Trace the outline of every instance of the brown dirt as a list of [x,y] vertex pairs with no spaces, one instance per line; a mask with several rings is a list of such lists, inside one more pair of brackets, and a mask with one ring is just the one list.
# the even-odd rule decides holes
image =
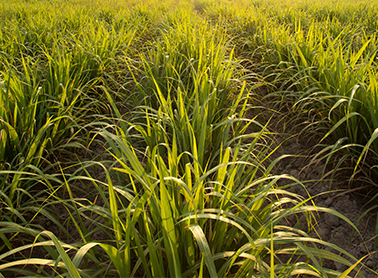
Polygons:
[[[283,159],[275,170],[276,174],[288,174],[303,182],[305,188],[299,185],[292,186],[289,191],[299,194],[306,198],[311,196],[316,206],[328,208],[335,210],[343,215],[358,227],[358,231],[345,221],[331,214],[317,213],[315,230],[308,232],[313,236],[334,244],[345,250],[358,259],[365,257],[361,271],[367,278],[378,277],[378,273],[373,271],[378,269],[378,260],[374,250],[375,225],[377,213],[369,213],[358,223],[359,219],[369,206],[365,204],[369,201],[360,191],[354,191],[350,189],[358,187],[357,181],[351,183],[347,182],[350,176],[350,172],[342,173],[336,173],[335,178],[330,179],[334,171],[331,165],[325,166],[324,161],[312,162],[313,155],[319,150],[315,147],[320,138],[315,134],[310,137],[303,134],[299,135],[304,128],[304,124],[297,124],[304,119],[296,122],[288,122],[284,116],[291,112],[286,112],[282,114],[270,113],[271,117],[270,130],[276,132],[276,138],[275,146],[280,146],[274,156],[292,155]],[[344,265],[330,261],[325,261],[324,266],[331,269],[343,271],[348,268]],[[306,219],[303,217],[299,219],[301,227],[305,227]],[[327,251],[332,251],[330,247],[325,247]],[[264,102],[267,107],[271,106],[268,102]],[[287,184],[292,182],[287,180]],[[281,182],[283,186],[285,181]],[[363,277],[359,275],[355,277]]]

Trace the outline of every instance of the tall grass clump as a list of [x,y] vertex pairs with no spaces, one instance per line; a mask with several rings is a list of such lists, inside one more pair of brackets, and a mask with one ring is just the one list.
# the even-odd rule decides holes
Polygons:
[[[20,244],[19,234],[30,228],[36,229],[30,234],[35,236],[44,228],[31,222],[39,215],[52,216],[40,205],[57,192],[55,185],[61,184],[62,158],[68,156],[67,150],[81,146],[85,139],[86,130],[82,130],[87,115],[98,112],[98,100],[92,97],[101,95],[95,86],[101,84],[104,71],[109,68],[116,54],[127,48],[134,35],[134,30],[107,28],[88,16],[85,19],[88,29],[71,29],[78,26],[70,23],[72,12],[69,8],[64,16],[57,10],[49,10],[50,4],[34,3],[29,11],[21,5],[7,6],[9,12],[1,25],[0,55],[5,58],[0,62],[0,192],[1,198],[0,205],[1,237],[5,244],[1,249],[2,254],[8,250],[12,253],[13,246]],[[65,230],[55,218],[54,223]]]
[[[140,69],[135,71],[134,78],[141,97],[137,100],[142,102],[134,112],[135,118],[133,125],[137,131],[141,131],[148,148],[147,152],[151,152],[156,145],[167,143],[172,143],[173,136],[177,139],[176,143],[181,154],[186,151],[193,152],[193,148],[197,148],[200,164],[204,167],[209,164],[212,154],[218,150],[222,143],[222,138],[228,136],[232,123],[235,123],[233,131],[236,138],[241,134],[242,124],[247,102],[244,92],[247,91],[243,82],[237,78],[241,76],[240,68],[233,60],[231,51],[230,56],[226,56],[227,46],[225,39],[222,35],[208,35],[209,26],[193,19],[188,19],[188,22],[179,22],[175,19],[168,18],[173,21],[162,32],[161,40],[145,55],[141,54]],[[229,116],[229,122],[222,124],[222,120]],[[200,139],[200,143],[193,141],[193,137]],[[165,142],[165,138],[171,138],[169,142]],[[225,47],[215,47],[220,44]],[[142,78],[137,81],[137,76]],[[179,18],[185,18],[184,14]],[[242,107],[238,106],[243,102]]]
[[[376,3],[333,2],[325,7],[320,1],[309,4],[301,1],[289,2],[281,1],[282,5],[246,4],[242,8],[251,12],[238,12],[237,7],[226,15],[228,20],[233,22],[233,33],[237,33],[240,55],[250,59],[250,67],[261,75],[271,86],[266,88],[268,100],[275,99],[278,106],[289,108],[296,115],[300,115],[299,123],[308,123],[302,132],[320,137],[317,151],[314,155],[313,163],[323,160],[330,170],[327,174],[333,178],[337,175],[340,180],[347,181],[352,188],[368,189],[367,198],[376,199],[377,172],[376,168],[377,158],[376,91],[377,69],[376,56],[377,52],[375,26],[370,17],[378,12]],[[373,205],[363,215],[377,207]],[[299,118],[293,116],[294,120]]]
[[[110,202],[106,210],[106,221],[112,226],[116,247],[102,244],[119,276],[142,274],[148,276],[209,276],[214,277],[255,275],[284,277],[299,273],[310,274],[321,277],[326,275],[337,277],[337,272],[321,268],[321,259],[314,259],[310,262],[301,263],[300,256],[313,252],[316,257],[331,258],[331,253],[317,251],[315,243],[322,244],[341,251],[338,247],[310,237],[307,233],[283,224],[285,217],[299,213],[309,213],[309,220],[314,206],[305,206],[300,196],[291,195],[282,188],[278,188],[276,182],[285,176],[259,177],[260,165],[251,157],[262,134],[255,135],[255,140],[244,153],[240,147],[228,148],[220,155],[219,165],[202,172],[194,153],[191,162],[186,164],[185,171],[179,171],[176,166],[183,155],[177,152],[175,145],[167,146],[167,158],[160,156],[157,149],[153,157],[144,165],[137,156],[138,151],[133,148],[127,140],[108,132],[103,132],[112,150],[120,165],[114,169],[124,176],[124,181],[117,186],[107,180]],[[103,208],[82,205],[88,209],[104,216]],[[350,264],[336,255],[334,259],[342,263]],[[287,194],[287,198],[275,199],[277,195]],[[164,261],[168,266],[163,269]],[[136,264],[130,263],[136,260]]]
[[289,5],[283,2],[274,9],[266,5],[247,5],[241,12],[236,9],[228,9],[228,13],[223,17],[232,22],[233,33],[238,33],[239,53],[244,57],[251,59],[251,67],[275,87],[269,96],[276,96],[281,104],[285,103],[295,111],[316,119],[308,126],[308,130],[323,134],[324,151],[317,156],[332,160],[332,154],[339,153],[348,167],[352,168],[351,176],[355,177],[357,173],[361,173],[370,180],[370,183],[377,183],[375,169],[377,148],[375,141],[375,104],[376,56],[376,38],[367,15],[377,13],[377,8],[373,5],[369,6],[369,12],[365,4],[348,4],[335,3],[326,9],[319,3],[310,6],[298,1]]
[[[96,100],[88,97],[88,92],[93,96],[99,96],[95,87],[103,83],[104,71],[109,68],[116,55],[120,53],[126,49],[134,37],[135,30],[119,26],[117,28],[99,23],[81,11],[75,11],[69,5],[64,16],[60,11],[49,12],[50,5],[32,4],[28,13],[25,7],[16,6],[11,8],[2,27],[2,40],[1,49],[6,58],[2,63],[0,98],[2,102],[0,117],[1,136],[0,161],[1,170],[22,170],[30,164],[38,168],[50,159],[50,150],[68,142],[79,130],[84,121],[84,116],[90,111],[89,104],[94,113]],[[12,188],[16,188],[18,175],[14,175]],[[1,183],[9,183],[8,175],[5,175]],[[76,18],[82,18],[79,26],[74,22],[79,22]],[[11,200],[14,193],[12,189],[10,194]],[[16,32],[11,32],[16,27]],[[7,43],[12,40],[12,44]],[[24,4],[29,7],[28,3]]]

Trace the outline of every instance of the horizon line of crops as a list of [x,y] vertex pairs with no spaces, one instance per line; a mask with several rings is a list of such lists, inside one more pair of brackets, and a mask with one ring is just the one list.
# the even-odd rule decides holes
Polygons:
[[[6,44],[1,53],[7,53],[3,71],[3,97],[9,103],[1,116],[7,124],[3,134],[12,134],[10,145],[29,137],[31,142],[41,141],[32,129],[38,128],[47,137],[37,153],[33,144],[25,144],[26,151],[14,148],[14,153],[30,157],[21,168],[8,157],[5,164],[12,168],[0,172],[11,176],[4,181],[0,235],[5,244],[1,251],[1,272],[28,275],[81,277],[106,276],[165,276],[216,277],[256,275],[262,277],[286,277],[303,273],[323,277],[345,277],[361,262],[336,246],[311,236],[301,226],[293,227],[287,224],[287,218],[297,219],[297,214],[306,214],[309,230],[314,230],[313,213],[321,211],[331,213],[348,221],[337,212],[313,206],[302,197],[288,192],[277,184],[280,179],[290,179],[294,185],[300,182],[286,175],[272,176],[270,172],[278,161],[267,163],[271,154],[269,132],[266,127],[248,116],[255,89],[263,84],[242,67],[236,56],[240,50],[228,37],[227,20],[207,22],[199,13],[200,4],[189,1],[178,4],[167,2],[162,7],[151,1],[122,14],[119,2],[105,9],[100,2],[90,1],[90,9],[97,11],[97,17],[89,18],[87,12],[77,12],[75,8],[83,4],[71,0],[72,8],[64,17],[43,17],[35,8],[34,20],[26,10],[18,23],[22,32],[14,33],[17,50]],[[68,153],[70,145],[57,143],[66,140],[77,141],[87,149],[93,144],[103,144],[112,160],[72,161],[67,167],[58,158],[57,163],[42,163],[57,146]],[[77,237],[65,236],[75,242],[67,243],[35,222],[38,213],[54,222],[61,234],[75,231]],[[24,197],[29,197],[36,183],[49,187],[38,196],[46,196],[41,204],[36,198],[23,205]],[[322,266],[324,258],[347,265],[344,274]],[[24,253],[33,248],[42,248],[49,258],[30,257]],[[16,247],[18,234],[29,234],[36,241]],[[68,215],[63,224],[54,211],[54,206],[62,206]],[[353,263],[333,253],[318,249],[317,243],[348,256]],[[48,132],[39,124],[50,115],[55,123]],[[35,36],[48,24],[52,31],[41,37]],[[41,117],[36,126],[27,110]],[[93,166],[98,168],[105,179],[98,178],[92,171]],[[83,187],[92,194],[75,196]],[[16,198],[7,200],[14,190],[20,193]],[[11,33],[2,31],[3,38],[10,38]],[[108,111],[115,116],[98,115]],[[32,9],[36,2],[25,2]],[[24,118],[17,127],[15,119]],[[7,67],[13,70],[12,75],[6,72]],[[62,134],[55,140],[55,132]],[[54,31],[60,25],[61,33]],[[52,18],[57,25],[50,25]]]

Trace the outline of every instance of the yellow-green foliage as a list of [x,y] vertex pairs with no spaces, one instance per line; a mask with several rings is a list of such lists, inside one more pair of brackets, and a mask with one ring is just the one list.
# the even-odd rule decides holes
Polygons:
[[[358,260],[337,246],[312,237],[299,226],[292,227],[286,224],[289,215],[305,214],[309,230],[313,228],[312,211],[330,212],[342,218],[337,212],[308,205],[302,196],[290,193],[277,182],[289,178],[294,185],[301,182],[285,175],[271,175],[277,161],[269,164],[271,135],[265,124],[248,118],[258,86],[267,85],[264,91],[304,113],[314,113],[328,129],[323,138],[341,138],[357,151],[357,168],[366,152],[370,153],[363,166],[375,165],[377,151],[377,87],[376,36],[378,4],[372,1],[238,0],[0,0],[0,238],[5,242],[0,247],[0,278],[9,275],[50,277],[57,274],[69,277],[152,277],[288,277],[292,275],[306,274],[322,277],[343,277],[347,275],[324,267],[321,261],[326,258],[354,268]],[[97,143],[111,159],[104,160],[89,151]],[[50,221],[59,232],[55,235],[40,225],[42,216]],[[27,250],[42,248],[44,259],[33,253],[24,258]],[[66,220],[54,212],[55,207],[68,212]],[[35,242],[19,238],[25,233]],[[334,253],[317,248],[321,244]],[[82,153],[90,153],[85,162]]]

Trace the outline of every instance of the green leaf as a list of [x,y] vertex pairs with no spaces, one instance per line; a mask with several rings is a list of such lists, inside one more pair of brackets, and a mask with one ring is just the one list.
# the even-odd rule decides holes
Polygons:
[[76,267],[68,256],[66,252],[63,248],[60,241],[59,241],[53,233],[48,231],[45,231],[40,234],[49,236],[52,240],[58,252],[64,263],[64,264],[68,271],[70,275],[70,277],[75,278],[81,278],[77,267]]
[[106,244],[99,244],[99,246],[101,246],[108,255],[115,266],[117,270],[120,277],[128,277],[124,275],[126,274],[125,269],[124,261],[119,250],[113,246]]
[[354,173],[355,173],[358,167],[358,166],[362,160],[364,156],[367,152],[371,145],[378,137],[378,128],[376,128],[372,134],[369,140],[362,150],[358,159],[355,165],[354,169]]
[[211,278],[217,278],[217,272],[215,266],[209,246],[204,233],[200,226],[196,224],[191,224],[189,228],[197,242],[202,254],[202,258],[205,262],[209,272]]
[[[161,214],[163,233],[165,247],[168,259],[168,264],[170,271],[170,275],[173,277],[181,277],[180,260],[178,250],[178,244],[176,235],[175,224],[170,204],[171,204],[165,184],[164,180],[161,176],[160,184]],[[159,162],[161,164],[163,163],[160,159]]]

